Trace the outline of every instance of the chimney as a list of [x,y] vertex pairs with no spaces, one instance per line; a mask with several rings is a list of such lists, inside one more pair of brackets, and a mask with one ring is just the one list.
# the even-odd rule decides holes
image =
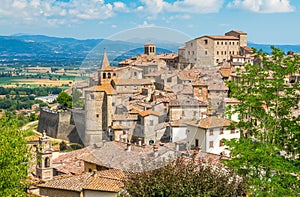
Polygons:
[[139,137],[138,140],[138,145],[141,146],[142,146],[142,138]]
[[153,146],[154,157],[157,157],[158,155],[158,146],[156,145]]
[[131,151],[131,143],[129,142],[127,143],[127,147],[126,151],[129,152]]

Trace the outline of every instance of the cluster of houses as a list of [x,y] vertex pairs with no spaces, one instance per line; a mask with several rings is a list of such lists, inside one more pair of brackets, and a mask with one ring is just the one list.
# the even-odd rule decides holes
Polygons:
[[230,127],[232,121],[239,121],[239,114],[226,115],[225,109],[228,105],[236,105],[239,101],[228,97],[229,89],[224,83],[229,80],[234,80],[236,69],[242,67],[244,63],[254,64],[255,59],[251,50],[247,45],[247,36],[245,32],[232,30],[223,36],[203,36],[186,42],[185,46],[179,47],[178,54],[156,54],[156,45],[150,42],[144,45],[144,53],[119,62],[119,67],[111,67],[105,50],[99,70],[90,78],[89,87],[83,89],[84,106],[84,135],[82,140],[85,148],[58,156],[53,158],[49,140],[45,133],[40,139],[39,144],[41,148],[37,148],[39,161],[35,176],[44,182],[38,185],[40,195],[49,196],[115,196],[122,192],[123,180],[127,173],[133,173],[148,168],[156,168],[167,161],[173,161],[177,158],[183,156],[187,157],[197,153],[200,162],[216,165],[223,159],[228,157],[229,153],[222,140],[227,139],[240,138],[240,130]]

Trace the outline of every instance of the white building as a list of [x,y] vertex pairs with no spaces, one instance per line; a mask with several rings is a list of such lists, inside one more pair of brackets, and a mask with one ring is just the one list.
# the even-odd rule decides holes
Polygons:
[[222,139],[228,139],[239,138],[240,136],[239,130],[233,129],[228,128],[232,122],[231,120],[215,117],[217,116],[211,116],[206,118],[198,120],[187,122],[187,141],[189,148],[199,147],[205,152],[217,154],[226,153],[224,154],[229,155],[229,151],[224,149],[226,148],[223,143]]

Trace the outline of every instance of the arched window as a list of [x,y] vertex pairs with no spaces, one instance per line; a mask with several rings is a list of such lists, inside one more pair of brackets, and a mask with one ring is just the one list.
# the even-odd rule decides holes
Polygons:
[[110,80],[111,76],[111,73],[108,73],[108,77]]
[[44,163],[45,163],[45,167],[50,167],[50,161],[49,157],[46,157]]
[[106,73],[103,73],[103,79],[106,79]]

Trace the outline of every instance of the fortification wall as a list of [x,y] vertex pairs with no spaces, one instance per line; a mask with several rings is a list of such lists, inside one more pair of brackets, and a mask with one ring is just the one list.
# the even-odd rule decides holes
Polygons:
[[51,137],[56,138],[58,129],[59,117],[59,116],[58,112],[46,109],[47,108],[43,108],[40,110],[40,114],[37,131],[42,133],[45,129],[47,135]]
[[82,110],[68,110],[61,112],[54,111],[46,109],[41,109],[41,111],[37,130],[40,132],[46,131],[47,135],[51,137],[70,141],[71,142],[82,144],[82,140],[84,136],[84,127],[85,129],[84,122],[84,111]]

